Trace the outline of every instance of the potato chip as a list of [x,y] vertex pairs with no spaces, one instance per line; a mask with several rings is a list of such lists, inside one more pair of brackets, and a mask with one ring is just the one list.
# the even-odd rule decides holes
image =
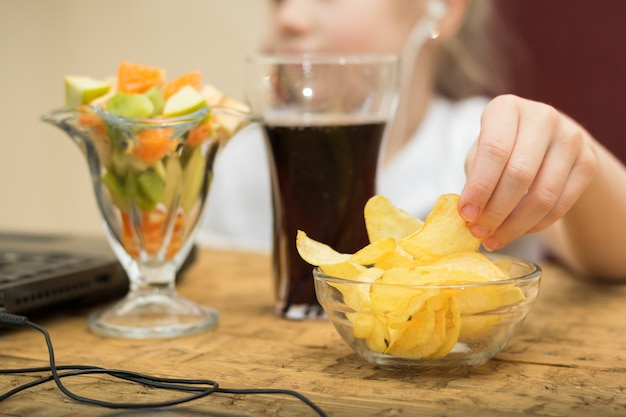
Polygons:
[[450,293],[440,293],[439,295],[428,300],[426,307],[412,316],[410,321],[402,326],[404,331],[400,334],[395,334],[392,327],[390,333],[391,341],[386,353],[413,359],[419,359],[427,357],[434,358],[441,358],[447,355],[457,342],[459,337],[461,325],[460,314],[454,298]]
[[486,287],[482,286],[478,287],[472,286],[468,286],[458,291],[457,299],[461,313],[465,316],[487,312],[491,312],[496,311],[509,305],[515,304],[525,299],[524,295],[520,289],[511,285],[501,285]]
[[470,286],[457,290],[457,301],[459,309],[463,315],[471,315],[497,309],[502,305],[502,297],[498,288],[492,287],[475,287]]
[[382,275],[371,287],[370,292],[370,301],[372,310],[378,315],[392,322],[405,321],[416,311],[422,308],[429,298],[438,295],[439,290],[436,288],[413,288],[409,286],[416,282],[415,276],[420,272],[415,270],[407,270],[399,268],[385,271]]
[[350,258],[351,254],[343,254],[336,251],[334,249],[327,245],[308,237],[306,233],[299,230],[296,237],[296,246],[299,253],[303,260],[310,264],[315,266],[333,264],[343,262]]
[[402,239],[414,233],[422,227],[423,222],[405,211],[394,206],[389,199],[381,195],[376,195],[369,199],[364,208],[364,215],[367,232],[370,242],[374,242],[387,237],[391,237],[397,240]]
[[429,357],[434,358],[443,358],[451,351],[456,344],[459,338],[461,326],[461,318],[460,311],[456,303],[456,299],[452,294],[449,299],[448,309],[445,316],[446,322],[446,329],[445,338],[441,346]]
[[506,285],[504,286],[500,286],[499,289],[502,300],[501,306],[503,306],[515,304],[525,299],[526,298],[521,289],[512,285]]
[[501,285],[503,286],[485,287],[465,287],[458,297],[459,307],[462,315],[461,320],[461,330],[460,337],[469,339],[473,339],[481,337],[488,333],[492,328],[500,322],[502,314],[497,312],[500,309],[509,305],[517,303],[525,299],[525,297],[519,288],[509,285]]
[[452,269],[446,266],[426,265],[413,268],[411,271],[412,284],[425,286],[432,285],[438,285],[443,286],[447,285],[470,284],[474,283],[489,282],[488,278],[474,272]]
[[[422,284],[427,285],[458,285],[467,284],[467,286],[448,290],[454,291],[454,296],[458,311],[462,317],[460,327],[464,328],[470,326],[462,335],[484,334],[494,325],[499,322],[499,318],[485,316],[481,319],[466,319],[475,314],[496,310],[507,304],[520,301],[521,292],[517,287],[503,286],[493,286],[489,287],[475,286],[471,284],[489,281],[489,277],[471,271],[453,270],[441,265],[437,266],[433,265],[418,268],[423,272],[430,271],[430,275],[424,274]],[[504,293],[510,297],[510,301],[503,298]]]
[[389,329],[390,335],[390,343],[385,353],[390,354],[397,355],[407,351],[419,345],[429,342],[435,326],[435,310],[426,307],[426,304],[423,308],[416,312],[407,320],[401,323],[397,323]]
[[[356,338],[367,339],[370,335],[375,325],[375,318],[369,309],[364,308],[357,311],[345,314],[349,321],[351,321],[353,328],[353,333]],[[383,351],[378,350],[379,353]]]
[[390,338],[389,333],[388,327],[374,316],[370,315],[373,319],[371,321],[371,328],[369,334],[365,338],[366,343],[369,349],[375,352],[383,353],[388,347]]
[[[380,277],[384,271],[376,268],[366,268],[359,265],[355,265],[348,262],[330,265],[320,267],[321,271],[330,276],[359,281],[366,283],[374,281]],[[330,285],[336,288],[342,293],[344,303],[350,308],[356,311],[369,306],[370,300],[369,294],[370,292],[370,286],[366,285],[356,285],[352,283],[329,282]]]
[[371,349],[382,354],[386,350],[390,339],[388,326],[377,318],[368,307],[365,305],[357,311],[345,314],[346,316],[352,323],[354,336],[361,339],[365,339],[367,345]]
[[507,277],[511,274],[510,273],[513,263],[511,259],[501,258],[494,261],[493,262]]
[[337,263],[329,264],[322,264],[318,266],[321,272],[329,276],[350,280],[358,280],[358,277],[363,273],[369,270],[369,269],[362,265],[347,261]]
[[477,339],[482,337],[491,331],[494,326],[498,324],[501,318],[501,314],[478,314],[480,315],[461,316],[460,323],[461,323],[459,337],[466,340]]
[[[509,277],[497,266],[483,254],[478,252],[469,252],[466,251],[449,254],[441,257],[432,262],[431,266],[444,266],[456,270],[473,273],[484,277],[486,281],[492,281],[505,279]],[[457,283],[463,283],[463,279],[461,281]]]
[[425,327],[420,321],[415,322],[415,325],[408,329],[390,343],[389,347],[385,353],[410,359],[420,359],[429,357],[439,350],[446,340],[447,316],[448,315],[449,297],[442,301],[441,297],[434,297],[431,301],[439,304],[443,301],[444,307],[436,310],[431,303],[427,303],[426,310],[432,311],[432,322],[427,323]]
[[452,194],[446,194],[439,197],[423,225],[418,231],[398,242],[401,247],[418,261],[427,264],[442,256],[459,252],[472,252],[477,251],[480,245],[480,240],[472,235],[464,220],[459,214],[457,209],[458,195]]
[[352,262],[363,265],[374,265],[380,257],[391,252],[394,252],[397,246],[396,240],[390,237],[386,237],[378,240],[366,246],[355,253],[348,259]]
[[386,270],[397,268],[403,268],[408,269],[417,266],[412,256],[408,254],[401,248],[398,245],[395,250],[391,252],[388,252],[379,257],[375,264],[376,267],[381,269]]

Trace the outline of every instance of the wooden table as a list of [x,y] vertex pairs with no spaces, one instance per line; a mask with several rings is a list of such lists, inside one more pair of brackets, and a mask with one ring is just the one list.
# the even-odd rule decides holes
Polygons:
[[[162,340],[128,340],[105,337],[88,332],[85,321],[86,311],[65,311],[37,322],[49,330],[56,350],[58,364],[84,364],[123,369],[169,377],[214,379],[224,388],[279,388],[295,390],[305,395],[332,416],[626,416],[626,286],[594,284],[580,281],[553,265],[545,265],[540,298],[518,334],[500,354],[486,364],[464,371],[401,372],[377,369],[357,357],[339,337],[330,323],[325,321],[290,321],[274,316],[272,304],[272,286],[269,257],[262,254],[223,252],[204,250],[179,285],[180,292],[194,300],[217,308],[221,315],[219,327],[201,334]],[[278,395],[238,395],[214,394],[194,402],[158,411],[116,411],[75,402],[63,396],[52,382],[16,395],[0,404],[0,416],[119,416],[123,415],[242,416],[314,416],[314,412],[295,399]],[[32,329],[0,331],[0,367],[5,368],[38,366],[47,364],[47,354],[42,336]],[[82,376],[65,383],[83,395],[118,401],[152,401],[167,398],[174,394],[100,376]],[[34,376],[4,376],[0,377],[0,392],[31,380]]]

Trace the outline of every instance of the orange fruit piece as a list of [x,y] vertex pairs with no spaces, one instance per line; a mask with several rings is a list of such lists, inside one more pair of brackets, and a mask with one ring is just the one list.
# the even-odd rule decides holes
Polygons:
[[158,129],[145,129],[137,133],[137,143],[132,151],[134,156],[140,161],[148,164],[156,162],[160,160],[177,146],[178,140],[169,140],[174,131],[174,128],[160,128]]
[[98,127],[103,126],[103,123],[99,116],[95,114],[91,113],[80,113],[77,118],[79,124],[84,127]]
[[166,84],[164,88],[164,94],[165,100],[180,90],[183,86],[190,86],[196,90],[201,92],[202,82],[202,75],[200,71],[190,71],[171,81]]
[[213,128],[209,120],[208,122],[203,123],[192,128],[189,132],[188,137],[185,143],[186,146],[194,146],[199,144],[213,136]]
[[[138,258],[140,254],[139,249],[139,244],[136,238],[137,231],[143,244],[143,248],[146,253],[152,256],[156,255],[159,251],[164,243],[167,214],[164,210],[158,208],[148,212],[142,213],[138,231],[135,229],[128,213],[121,212],[122,224],[121,242],[128,254],[134,258]],[[182,211],[178,211],[173,219],[174,223],[171,237],[165,252],[165,259],[172,259],[178,252],[184,241],[185,229],[185,220]]]
[[100,129],[104,132],[104,124],[100,117],[96,114],[87,106],[79,106],[79,110],[77,118],[79,125],[85,128],[96,128]]
[[141,228],[141,232],[143,244],[143,248],[148,254],[152,256],[156,255],[162,246],[165,233],[165,223],[167,216],[165,211],[159,209],[155,209],[151,211],[142,213]]
[[120,237],[121,243],[124,248],[130,256],[134,258],[138,258],[140,254],[139,251],[139,247],[137,242],[135,239],[135,235],[129,213],[121,212],[122,226],[122,232]]
[[119,65],[117,75],[118,91],[128,94],[143,93],[156,86],[162,86],[165,82],[165,71],[161,68],[128,62],[123,62]]

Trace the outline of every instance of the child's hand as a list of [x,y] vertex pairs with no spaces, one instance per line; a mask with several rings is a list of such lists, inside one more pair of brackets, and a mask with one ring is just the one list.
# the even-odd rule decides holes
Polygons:
[[582,127],[550,106],[510,95],[505,95],[494,98],[484,110],[481,121],[481,132],[466,160],[467,181],[459,201],[459,212],[469,223],[473,234],[483,240],[483,245],[490,250],[499,249],[523,234],[543,230],[562,217],[573,205],[589,184],[596,168],[596,158],[592,146],[592,139]]

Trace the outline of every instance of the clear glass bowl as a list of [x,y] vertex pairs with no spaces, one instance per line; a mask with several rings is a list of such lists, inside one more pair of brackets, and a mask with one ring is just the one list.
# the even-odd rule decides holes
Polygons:
[[538,296],[542,271],[538,265],[527,260],[500,255],[488,255],[497,264],[506,265],[510,279],[476,283],[448,285],[410,285],[354,281],[325,275],[316,267],[313,272],[317,297],[336,330],[354,351],[368,362],[382,368],[457,367],[479,365],[489,360],[504,347],[517,332]]

